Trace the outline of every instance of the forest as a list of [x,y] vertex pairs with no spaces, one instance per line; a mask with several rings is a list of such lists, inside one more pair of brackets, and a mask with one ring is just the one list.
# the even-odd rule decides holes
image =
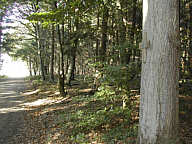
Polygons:
[[[0,0],[0,55],[6,53],[15,59],[20,59],[27,63],[30,74],[25,80],[29,82],[30,88],[24,94],[27,100],[32,103],[41,100],[45,100],[42,105],[35,105],[27,106],[26,116],[26,134],[19,139],[26,139],[29,143],[44,143],[51,144],[59,143],[86,144],[90,143],[123,144],[188,144],[192,143],[192,26],[192,0],[171,0],[167,1],[141,0],[16,0]],[[0,68],[3,62],[0,56]]]

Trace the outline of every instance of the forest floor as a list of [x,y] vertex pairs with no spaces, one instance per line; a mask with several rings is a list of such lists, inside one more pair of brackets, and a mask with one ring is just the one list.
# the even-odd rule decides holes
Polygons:
[[[139,97],[136,92],[133,100],[136,104],[133,111],[125,110],[120,109],[119,104],[112,110],[107,108],[107,105],[110,105],[110,102],[106,104],[105,100],[100,97],[95,96],[93,92],[88,83],[84,83],[80,81],[74,81],[72,86],[68,88],[68,95],[64,98],[59,96],[56,84],[45,83],[39,84],[41,85],[34,84],[32,89],[26,91],[23,95],[26,99],[25,106],[24,123],[23,136],[18,139],[18,143],[35,144],[86,144],[90,143],[95,144],[136,144],[138,118],[138,105]],[[181,107],[180,114],[180,138],[183,144],[192,144],[192,121],[191,116],[192,96],[180,96],[180,103]],[[116,104],[121,102],[115,101]]]

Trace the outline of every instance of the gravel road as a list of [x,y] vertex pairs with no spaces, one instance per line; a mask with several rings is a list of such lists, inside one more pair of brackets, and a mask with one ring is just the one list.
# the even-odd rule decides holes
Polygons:
[[23,113],[24,113],[24,109],[22,105],[24,102],[24,98],[20,93],[25,90],[26,86],[27,83],[25,82],[23,78],[10,78],[8,79],[0,80],[0,144],[16,144],[15,139],[19,138],[21,134],[21,131],[20,131],[23,127],[24,118]]

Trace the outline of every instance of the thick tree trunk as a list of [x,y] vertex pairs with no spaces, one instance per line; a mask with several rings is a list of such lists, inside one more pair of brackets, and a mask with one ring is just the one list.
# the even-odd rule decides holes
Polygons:
[[138,143],[141,144],[166,144],[177,143],[178,121],[178,67],[179,59],[178,55],[179,47],[179,17],[178,0],[143,0],[143,40],[141,45],[143,54],[142,57],[143,63],[142,61],[141,87],[140,110],[139,132]]

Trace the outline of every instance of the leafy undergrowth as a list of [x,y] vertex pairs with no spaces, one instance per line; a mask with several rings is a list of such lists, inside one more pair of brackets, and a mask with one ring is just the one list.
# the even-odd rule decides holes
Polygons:
[[[23,94],[26,96],[27,102],[24,104],[27,109],[25,119],[26,132],[24,137],[28,143],[71,143],[135,143],[137,135],[138,111],[138,105],[132,102],[130,102],[131,107],[122,107],[122,101],[118,101],[117,99],[111,99],[111,97],[101,97],[102,93],[100,92],[94,94],[91,88],[87,88],[87,84],[75,85],[68,89],[68,96],[64,98],[59,97],[59,93],[57,91],[57,86],[49,84],[43,84],[30,91]],[[115,95],[111,93],[110,95]]]
[[8,78],[8,77],[4,75],[0,75],[0,80],[3,79]]
[[[118,94],[113,92],[108,88],[94,93],[91,88],[88,88],[88,85],[77,82],[73,86],[69,88],[67,97],[63,98],[59,97],[59,93],[57,90],[57,86],[48,83],[37,86],[32,90],[25,93],[27,101],[24,105],[27,109],[25,117],[26,132],[24,137],[26,143],[51,144],[85,144],[91,143],[96,144],[100,143],[113,144],[135,144],[137,136],[138,114],[138,96],[136,91],[132,91],[130,99],[127,106],[122,107],[123,103],[120,99]],[[186,109],[187,103],[192,103],[191,97],[180,96],[180,125],[181,129],[180,133],[182,142],[184,144],[188,144],[192,143],[191,126],[190,116],[191,109]]]
[[179,118],[180,124],[180,136],[183,143],[184,144],[192,144],[192,96],[181,96],[180,94],[179,101],[180,105],[179,106],[180,111],[179,116],[180,120]]

